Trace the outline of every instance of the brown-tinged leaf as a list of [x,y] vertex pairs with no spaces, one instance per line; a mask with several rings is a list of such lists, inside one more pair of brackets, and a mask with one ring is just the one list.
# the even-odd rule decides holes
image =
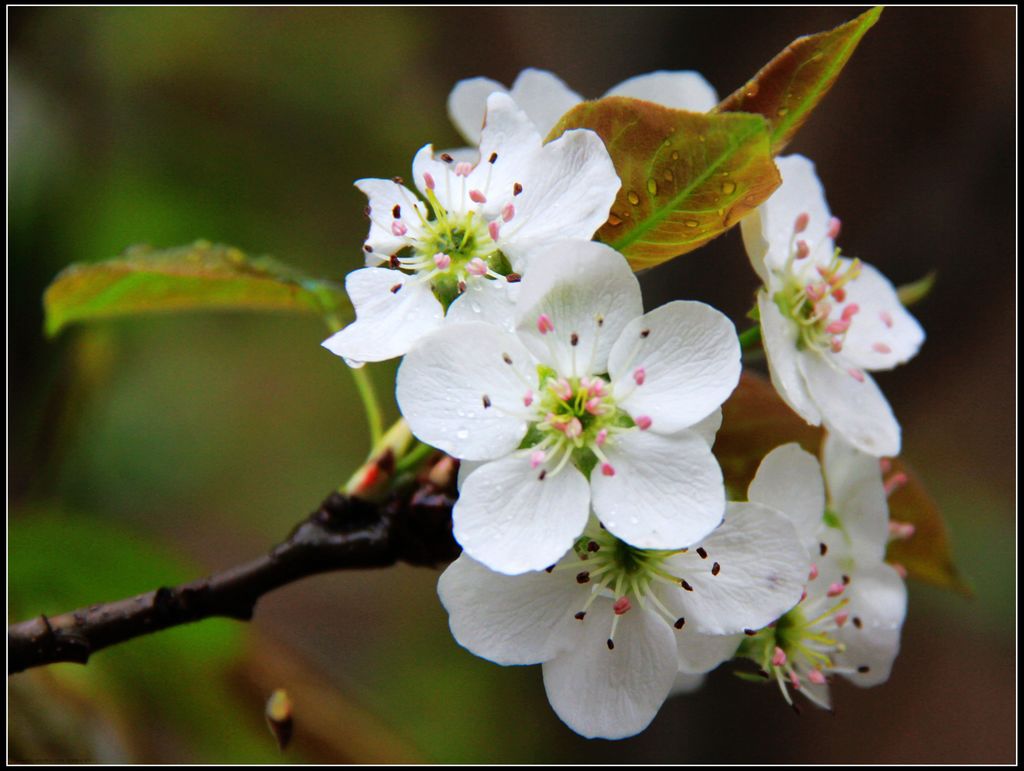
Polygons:
[[279,749],[283,752],[291,741],[294,726],[293,707],[292,701],[285,689],[277,688],[267,700],[265,707],[265,716],[268,726],[278,745]]
[[628,97],[608,97],[578,105],[562,117],[549,136],[557,137],[565,130],[583,128],[595,131],[605,143],[622,184],[606,224],[598,231],[598,238],[624,254],[635,271],[648,268],[695,249],[731,228],[739,219],[762,203],[780,183],[780,176],[772,160],[766,121],[760,115],[691,113]]
[[143,246],[131,248],[122,257],[95,263],[80,263],[69,266],[56,277],[44,294],[45,329],[48,336],[54,336],[70,323],[159,311],[204,310],[265,310],[307,312],[335,318],[349,314],[349,305],[341,285],[311,278],[269,257],[249,257],[237,248],[198,241],[191,245],[163,250]]
[[879,6],[832,30],[798,38],[761,69],[749,82],[722,101],[714,110],[721,113],[740,111],[763,115],[770,124],[772,153],[779,154],[833,85],[864,35],[877,21],[883,9]]
[[890,541],[886,557],[887,561],[900,564],[906,569],[909,576],[921,581],[969,596],[973,593],[954,563],[948,532],[940,511],[920,480],[902,459],[893,459],[891,474],[905,476],[905,480],[889,497],[890,520],[894,522],[908,523],[914,526],[913,534],[908,538]]

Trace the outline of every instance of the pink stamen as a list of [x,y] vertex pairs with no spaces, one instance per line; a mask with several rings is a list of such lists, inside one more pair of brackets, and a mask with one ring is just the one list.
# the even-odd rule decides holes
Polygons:
[[886,495],[889,496],[906,485],[908,478],[906,474],[902,472],[895,472],[889,479],[885,481],[884,487]]
[[838,218],[832,216],[827,229],[826,234],[828,238],[833,239],[837,238],[840,232],[842,223]]
[[514,205],[510,202],[505,205],[501,210],[501,217],[504,222],[509,222],[515,215],[515,209]]
[[428,190],[435,190],[435,180],[429,172],[425,172],[424,175],[424,179],[425,185]]
[[530,454],[530,462],[531,468],[536,468],[544,462],[546,458],[546,453],[541,450],[537,450]]
[[916,528],[912,523],[896,521],[889,521],[889,532],[891,537],[898,540],[906,540],[914,535]]
[[477,257],[469,261],[466,266],[466,270],[468,274],[479,277],[485,276],[488,271],[488,266],[482,259]]
[[574,417],[568,423],[565,427],[564,432],[567,438],[574,439],[582,435],[583,431],[583,427],[581,422],[578,418]]
[[486,203],[487,199],[485,195],[481,191],[474,189],[469,192],[470,199],[476,203],[481,204]]
[[817,578],[819,574],[819,570],[816,564],[812,563],[810,567],[809,577],[808,580],[813,580]]
[[838,596],[843,593],[845,589],[845,585],[841,582],[833,582],[829,587],[827,591],[827,597],[834,597]]
[[824,286],[822,285],[808,284],[805,288],[805,293],[808,299],[813,303],[820,301],[825,296]]
[[492,220],[488,225],[488,232],[490,236],[493,241],[497,241],[499,237],[501,223],[497,220]]
[[877,342],[873,344],[872,349],[876,352],[882,354],[888,354],[892,352],[891,346],[881,342]]
[[865,376],[863,372],[855,368],[851,368],[847,370],[848,374],[856,380],[861,383],[865,382]]
[[849,617],[849,612],[840,612],[835,615],[835,621],[837,626],[841,628],[845,624]]
[[457,176],[466,177],[473,171],[473,164],[466,162],[458,162],[454,168],[454,172]]
[[795,221],[794,228],[794,233],[802,233],[807,227],[809,223],[809,213],[803,212],[798,215]]
[[792,685],[795,690],[799,690],[801,687],[801,682],[798,675],[794,671],[790,671],[789,676]]
[[610,477],[614,476],[616,472],[613,466],[609,463],[606,462],[602,464],[601,470],[603,475]]
[[890,472],[892,468],[892,461],[887,458],[881,458],[879,462],[880,469],[883,474],[886,474]]
[[450,267],[451,261],[451,257],[444,253],[438,253],[434,255],[433,260],[437,268],[442,271],[446,271]]
[[879,316],[882,321],[888,328],[892,328],[894,323],[893,318],[889,312],[884,310],[879,313]]
[[785,651],[776,645],[771,663],[772,665],[777,667],[785,665],[787,658]]
[[838,353],[842,351],[843,345],[843,340],[839,337],[834,337],[830,342],[830,348],[833,353]]
[[638,367],[633,374],[633,378],[636,384],[640,386],[644,384],[646,375],[643,367]]
[[810,246],[803,240],[797,241],[797,248],[795,256],[795,259],[800,260],[806,258],[810,253]]
[[600,429],[595,438],[595,444],[600,447],[605,443],[607,439],[608,433],[607,429]]
[[844,302],[846,298],[846,291],[843,287],[839,287],[834,289],[832,294],[835,300],[840,303]]
[[524,406],[528,407],[532,405],[534,399],[533,395],[532,390],[528,390],[524,396],[523,399]]
[[596,396],[586,400],[585,407],[586,411],[594,415],[599,415],[605,413],[601,398]]
[[553,324],[550,318],[547,314],[541,314],[538,318],[537,325],[538,331],[542,334],[546,334],[554,330]]
[[807,592],[805,589],[802,593],[800,600],[799,599],[798,604],[803,602],[807,597]]
[[561,378],[552,385],[552,388],[555,394],[562,400],[567,401],[571,399],[573,395],[573,390],[571,384],[565,378]]
[[850,325],[849,321],[838,320],[830,323],[826,328],[826,332],[833,335],[845,333]]
[[826,681],[825,677],[820,670],[816,669],[812,669],[808,674],[808,679],[813,683],[817,685],[823,685]]
[[652,419],[648,416],[642,415],[636,417],[635,422],[638,428],[645,430],[649,429],[652,424]]
[[892,562],[891,565],[901,578],[905,580],[908,575],[907,569],[900,563]]
[[613,610],[616,615],[622,615],[629,611],[632,607],[628,597],[622,595],[613,605]]
[[399,237],[404,236],[408,232],[408,228],[405,224],[399,221],[393,221],[391,225],[391,230],[394,235]]
[[842,320],[846,321],[850,321],[854,315],[856,315],[860,310],[859,306],[855,303],[851,303],[844,308],[841,316]]

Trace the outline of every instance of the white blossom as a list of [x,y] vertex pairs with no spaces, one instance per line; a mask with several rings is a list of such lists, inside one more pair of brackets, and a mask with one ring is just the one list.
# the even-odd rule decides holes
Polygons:
[[720,406],[739,382],[740,350],[732,322],[703,303],[677,301],[643,314],[639,285],[623,256],[595,242],[564,241],[538,253],[522,283],[511,332],[499,325],[479,322],[451,323],[418,342],[405,357],[397,377],[397,401],[413,433],[422,441],[465,461],[485,461],[465,476],[453,513],[455,536],[469,555],[495,570],[512,574],[545,568],[564,554],[585,526],[591,507],[609,532],[640,549],[688,547],[720,523],[726,502],[721,471],[709,447],[720,420]]
[[524,112],[505,94],[493,94],[487,101],[487,122],[480,139],[480,163],[457,161],[446,153],[436,158],[430,144],[420,149],[413,162],[413,180],[423,199],[406,188],[401,180],[363,179],[355,184],[369,199],[370,230],[363,247],[368,267],[350,273],[345,282],[357,319],[324,342],[324,346],[354,365],[402,356],[417,339],[441,326],[448,306],[469,300],[462,295],[471,294],[473,303],[510,304],[512,284],[525,274],[530,253],[553,240],[564,238],[589,239],[604,222],[621,183],[600,137],[588,130],[571,131],[546,145]]
[[833,244],[839,230],[839,221],[832,217],[812,163],[799,155],[776,159],[784,180],[778,190],[754,213],[742,221],[742,232],[750,260],[764,284],[757,297],[764,346],[773,383],[783,399],[811,425],[822,424],[857,448],[876,456],[899,454],[901,431],[886,399],[867,371],[889,369],[914,357],[925,336],[917,321],[902,306],[889,280],[868,264],[842,257]]

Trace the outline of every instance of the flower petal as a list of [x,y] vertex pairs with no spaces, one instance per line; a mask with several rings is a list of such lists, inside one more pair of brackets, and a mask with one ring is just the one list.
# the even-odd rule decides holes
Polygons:
[[549,701],[556,714],[573,730],[588,738],[619,739],[639,733],[652,721],[669,693],[677,670],[676,649],[673,632],[665,622],[653,614],[639,609],[621,616],[614,640],[614,650],[607,647],[612,614],[610,600],[602,598],[595,602],[582,623],[584,634],[575,648],[543,664],[544,682]]
[[687,624],[676,633],[677,655],[680,672],[693,674],[710,672],[721,664],[733,658],[744,636],[743,634],[721,635],[704,634]]
[[[367,254],[367,259],[379,262],[387,262],[390,255],[394,254],[410,244],[412,239],[420,232],[421,216],[415,215],[416,210],[425,218],[426,208],[411,191],[391,180],[367,178],[356,181],[355,186],[367,196],[369,213],[371,224],[366,243],[373,251]],[[407,235],[397,236],[391,228],[393,222],[399,222],[405,226]],[[394,217],[396,206],[401,215],[398,219]]]
[[688,694],[696,691],[703,686],[706,679],[706,673],[699,673],[695,674],[681,671],[677,674],[670,691],[669,696]]
[[[843,342],[843,354],[856,365],[867,370],[883,370],[890,369],[914,357],[925,338],[925,333],[915,318],[905,309],[888,279],[873,267],[862,262],[860,275],[846,285],[847,303],[858,305],[859,311],[853,318]],[[849,265],[853,260],[842,259],[843,264]]]
[[839,434],[854,447],[877,457],[898,455],[900,450],[900,428],[886,399],[872,378],[864,372],[855,378],[846,370],[842,359],[828,354],[809,354],[798,357],[798,365],[803,373],[808,392],[820,410],[825,425],[828,430]]
[[401,411],[412,431],[420,440],[460,459],[487,460],[503,456],[516,448],[527,431],[527,414],[522,402],[523,393],[537,386],[533,359],[516,338],[489,324],[480,321],[461,324],[447,324],[408,352],[397,373],[396,397]]
[[441,326],[444,316],[443,308],[430,289],[428,285],[398,271],[382,268],[363,268],[350,273],[346,278],[346,289],[356,312],[356,320],[324,341],[322,345],[333,353],[346,359],[350,366],[359,366],[365,362],[386,360],[405,354],[417,340]]
[[[619,405],[633,416],[646,415],[652,419],[651,430],[661,433],[670,433],[684,429],[696,423],[722,404],[737,386],[741,368],[741,351],[734,325],[724,314],[701,302],[674,301],[647,313],[628,324],[612,348],[608,360],[608,369]],[[634,376],[638,368],[644,371],[643,385],[638,385]]]
[[810,425],[821,425],[821,412],[809,394],[798,362],[805,354],[797,349],[797,331],[793,322],[783,316],[766,291],[758,292],[758,305],[761,323],[763,345],[772,382],[781,398]]
[[709,446],[713,446],[716,438],[716,435],[721,426],[723,418],[722,409],[718,408],[710,414],[693,425],[688,430],[698,434],[703,437]]
[[[493,93],[487,99],[487,112],[480,145],[480,156],[483,161],[474,171],[467,181],[471,189],[475,187],[485,193],[487,200],[481,208],[490,216],[496,216],[505,204],[514,200],[515,212],[521,212],[525,192],[520,196],[515,193],[516,182],[522,184],[525,191],[528,182],[533,186],[529,173],[542,153],[542,138],[533,122],[514,100],[506,93]],[[504,224],[502,229],[507,232],[521,215],[517,213],[511,223]]]
[[533,68],[529,68],[520,72],[511,89],[512,98],[527,113],[541,135],[545,137],[564,114],[584,100],[580,95],[573,91],[559,78],[550,72]]
[[836,435],[829,433],[825,441],[822,456],[831,507],[838,515],[857,560],[882,561],[887,546],[889,510],[881,472],[877,458],[857,450]]
[[456,128],[469,144],[475,146],[479,144],[486,111],[487,96],[495,92],[507,92],[506,87],[496,81],[482,77],[459,80],[450,93],[447,104],[449,116]]
[[446,317],[446,323],[460,323],[472,321],[484,322],[495,326],[511,334],[515,331],[515,306],[520,287],[518,283],[509,283],[503,280],[475,279],[469,281],[466,289],[449,307]]
[[703,437],[689,430],[670,435],[660,435],[648,431],[632,430],[613,435],[602,449],[616,473],[609,477],[596,468],[591,476],[594,511],[604,526],[617,537],[637,547],[665,549],[686,547],[707,536],[721,521],[725,506],[725,496],[721,470]]
[[641,99],[676,109],[698,112],[708,112],[718,103],[718,97],[714,88],[696,71],[656,71],[627,79],[607,92],[604,96],[621,96]]
[[837,635],[846,646],[845,652],[837,655],[837,663],[857,671],[847,676],[852,682],[865,687],[879,684],[888,679],[893,662],[899,650],[901,628],[905,617],[907,598],[904,582],[893,568],[881,561],[866,569],[860,568],[854,574],[846,592],[850,602],[847,608],[851,618],[857,618],[861,624],[846,623]]
[[586,600],[586,590],[561,573],[531,572],[516,577],[493,572],[464,554],[445,570],[438,581],[438,594],[449,615],[449,624],[456,641],[476,655],[503,665],[533,664],[549,660],[562,651],[574,647],[580,626],[574,615]]
[[809,557],[792,524],[779,513],[761,504],[729,502],[723,524],[700,543],[708,557],[702,558],[695,552],[676,555],[666,562],[672,572],[687,581],[692,590],[681,588],[665,596],[666,605],[700,632],[708,634],[726,634],[739,633],[746,629],[759,629],[776,620],[800,601],[810,567]]
[[809,551],[817,549],[819,541],[818,536],[823,524],[826,500],[821,468],[817,459],[794,442],[773,449],[762,461],[748,489],[748,498],[751,502],[763,504],[782,514],[796,529],[801,541]]
[[[517,330],[523,342],[542,361],[548,363],[562,376],[580,376],[605,372],[609,350],[627,323],[643,313],[639,284],[624,257],[609,247],[595,242],[579,241],[561,241],[538,253],[521,285],[517,314]],[[537,322],[543,314],[553,325],[553,331],[541,333]],[[572,345],[573,334],[578,342]]]
[[[432,144],[427,144],[419,149],[413,159],[413,182],[424,197],[428,197],[428,190],[432,189],[439,203],[447,212],[459,215],[471,210],[476,210],[476,205],[468,198],[468,191],[472,189],[467,179],[454,174],[453,170],[454,162],[448,163],[437,158]],[[431,181],[428,185],[428,176]]]
[[583,530],[589,515],[590,490],[585,478],[571,463],[556,474],[542,475],[530,465],[529,458],[521,454],[514,454],[479,467],[463,480],[459,498],[453,509],[454,536],[469,555],[493,570],[512,575],[545,568],[557,562],[569,549]]

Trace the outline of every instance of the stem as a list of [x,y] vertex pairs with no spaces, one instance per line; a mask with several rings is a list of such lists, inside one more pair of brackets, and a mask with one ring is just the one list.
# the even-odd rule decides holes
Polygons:
[[760,325],[756,325],[739,334],[739,340],[742,352],[746,352],[760,344],[761,340],[761,329]]
[[349,368],[365,410],[372,447],[376,447],[381,441],[383,436],[383,417],[379,401],[366,367],[350,368]]
[[417,445],[396,463],[396,472],[404,472],[413,469],[420,463],[436,451],[435,448],[417,441]]

